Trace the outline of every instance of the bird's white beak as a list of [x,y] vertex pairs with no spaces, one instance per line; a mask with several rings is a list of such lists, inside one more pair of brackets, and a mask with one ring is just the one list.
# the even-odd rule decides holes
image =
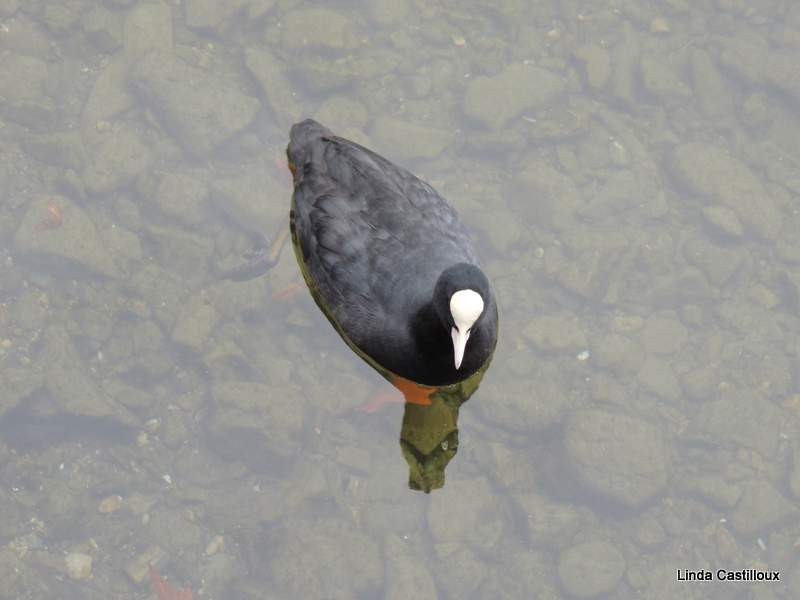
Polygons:
[[470,335],[469,329],[465,332],[462,332],[455,326],[451,328],[451,333],[454,350],[454,363],[457,371],[460,367],[465,352],[465,348]]
[[454,350],[454,362],[456,371],[460,368],[464,355],[467,342],[470,336],[470,330],[483,311],[484,303],[479,293],[469,289],[456,291],[450,298],[450,310],[453,320],[453,326],[451,326],[451,334]]

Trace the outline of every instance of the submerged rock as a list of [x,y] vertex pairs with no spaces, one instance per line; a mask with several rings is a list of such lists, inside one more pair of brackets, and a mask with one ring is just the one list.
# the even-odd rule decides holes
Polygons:
[[347,128],[352,128],[363,129],[367,124],[369,120],[369,115],[367,109],[362,103],[357,100],[345,95],[333,95],[326,99],[320,106],[314,118],[323,123],[328,123],[334,131]]
[[391,117],[379,117],[375,122],[372,129],[372,136],[377,146],[392,149],[392,155],[396,160],[419,159],[432,159],[437,157],[450,142],[453,134],[446,130],[414,123]]
[[649,357],[644,363],[638,374],[638,379],[645,388],[656,395],[666,400],[677,401],[681,395],[681,388],[669,362],[657,357]]
[[[554,501],[535,493],[525,492],[516,497],[517,507],[526,518],[528,538],[535,540],[543,546],[556,547],[562,547],[566,540],[571,539],[588,525],[587,509],[580,509],[573,505]],[[526,489],[532,489],[534,485],[527,485]],[[524,458],[530,462],[529,457]]]
[[498,392],[497,403],[491,405],[479,404],[477,408],[485,420],[505,429],[525,435],[544,430],[561,420],[569,401],[569,397],[557,384],[546,381],[539,381],[531,377],[516,377],[509,381]]
[[172,11],[167,4],[159,0],[152,0],[139,3],[128,12],[123,25],[124,57],[129,65],[151,51],[155,51],[165,56],[171,56],[173,49],[173,30]]
[[86,153],[80,135],[77,131],[65,131],[54,133],[31,134],[21,139],[21,144],[27,153],[39,160],[52,165],[66,168],[81,169],[87,160]]
[[768,240],[775,240],[779,235],[782,223],[782,216],[774,200],[749,167],[720,147],[700,142],[690,142],[677,146],[673,151],[671,164],[673,172],[679,181],[695,194],[715,200],[733,210],[741,221],[758,235]]
[[[232,173],[230,177],[218,177],[213,183],[210,190],[216,207],[236,224],[248,231],[257,231],[267,234],[275,230],[275,225],[285,219],[286,209],[285,199],[291,197],[291,191],[287,184],[277,180],[264,169],[250,168]],[[262,193],[267,194],[266,198],[262,197]]]
[[584,349],[588,343],[583,329],[577,318],[571,312],[552,315],[544,315],[532,318],[523,328],[522,335],[532,342],[540,350],[550,352],[574,352]]
[[[7,49],[21,54],[46,60],[51,57],[52,47],[52,39],[40,25],[20,11],[11,19],[4,19],[0,41],[0,49]],[[0,12],[3,12],[2,4],[12,0],[0,0]]]
[[574,54],[575,58],[584,63],[586,80],[590,87],[594,89],[599,89],[605,87],[611,75],[611,61],[610,54],[607,48],[596,44],[589,44],[575,50]]
[[732,91],[709,54],[706,50],[697,48],[692,52],[690,62],[694,91],[701,109],[706,116],[711,119],[720,119],[729,118],[734,115],[733,106],[733,95]]
[[181,307],[176,324],[172,332],[172,340],[177,344],[185,346],[195,352],[200,352],[203,348],[214,327],[219,319],[219,312],[201,295],[196,295],[190,299]]
[[[140,422],[123,407],[117,404],[115,400],[107,395],[90,376],[90,372],[73,340],[63,327],[54,326],[47,329],[43,337],[44,346],[38,360],[46,372],[44,384],[50,396],[63,414],[61,421],[72,425],[73,429],[79,429],[78,421],[69,419],[66,415],[73,416],[111,418],[121,424],[134,425]],[[86,424],[93,423],[97,430],[93,433],[86,429],[82,435],[103,435],[103,427],[100,420],[85,420]],[[64,437],[68,438],[71,432],[66,432]],[[118,439],[123,439],[121,434]]]
[[565,83],[561,77],[549,71],[533,65],[517,64],[508,67],[500,73],[492,77],[480,76],[473,79],[467,88],[463,103],[464,111],[467,116],[480,122],[489,128],[496,129],[503,127],[513,118],[519,115],[526,109],[536,110],[545,107],[557,99],[564,91]]
[[712,53],[723,67],[740,79],[751,85],[757,85],[763,82],[769,51],[769,42],[761,35],[754,33],[750,34],[739,34],[712,39],[711,48]]
[[614,333],[610,333],[591,343],[592,355],[597,365],[611,370],[621,374],[627,374],[637,372],[644,361],[644,354],[641,345],[626,336]]
[[33,200],[15,235],[15,246],[20,252],[42,256],[47,261],[61,261],[81,268],[88,272],[111,277],[119,277],[120,273],[91,220],[80,207],[63,196],[53,195],[40,195]]
[[293,87],[285,73],[284,65],[275,55],[265,48],[259,47],[248,47],[245,52],[245,66],[257,81],[268,104],[274,113],[286,127],[300,120],[301,116],[301,108],[295,99]]
[[83,109],[81,117],[81,127],[84,140],[88,145],[96,145],[102,142],[102,129],[107,126],[108,122],[133,106],[134,99],[127,86],[128,65],[124,57],[115,54],[98,75]]
[[645,348],[648,353],[665,354],[669,354],[677,352],[683,347],[688,337],[688,331],[677,319],[666,316],[651,316],[646,321],[642,335]]
[[293,598],[328,598],[332,600],[342,600],[370,595],[383,583],[384,576],[380,549],[371,538],[338,521],[329,520],[313,521],[291,519],[276,535],[270,535],[269,547],[275,547],[275,553],[269,567],[274,581]]
[[703,208],[702,213],[707,223],[715,230],[732,238],[740,238],[743,233],[743,227],[735,212],[725,206],[717,205],[711,205]]
[[545,556],[544,552],[536,551],[528,548],[511,553],[503,553],[503,560],[496,562],[481,586],[473,597],[480,598],[521,598],[554,599],[560,597],[555,588],[556,583],[551,580],[552,566],[550,558]]
[[659,429],[647,422],[636,417],[599,410],[587,409],[574,413],[568,422],[565,435],[565,443],[568,455],[573,467],[581,480],[593,492],[630,508],[639,508],[661,493],[666,486],[671,470],[671,461],[668,444]]
[[[615,217],[629,212],[645,205],[642,199],[647,198],[649,191],[643,183],[644,174],[625,169],[611,173],[600,189],[593,193],[586,203],[577,210],[577,214],[588,221],[592,222]],[[623,147],[611,145],[612,149]]]
[[92,571],[92,564],[93,560],[91,556],[87,554],[78,552],[69,552],[64,558],[67,575],[72,579],[78,581],[86,580],[90,578]]
[[81,20],[83,30],[88,39],[102,52],[113,53],[122,46],[123,40],[123,23],[122,18],[117,12],[113,12],[101,6],[96,6],[84,14]]
[[503,521],[496,508],[497,500],[487,479],[478,479],[449,481],[445,487],[432,495],[427,517],[429,529],[435,542],[457,542],[477,545],[483,548],[492,547],[501,537]]
[[92,152],[92,160],[84,170],[82,177],[84,185],[87,191],[93,194],[105,194],[130,184],[135,178],[146,170],[150,163],[151,151],[138,131],[125,122],[119,126],[115,126],[97,138],[97,143]]
[[798,62],[797,49],[771,53],[768,60],[765,75],[768,82],[791,96],[795,102],[800,102],[800,60]]
[[528,222],[534,222],[560,230],[567,229],[575,223],[575,213],[581,204],[581,197],[573,180],[545,163],[538,161],[533,161],[515,174],[513,181],[507,187],[506,195],[510,200],[513,208]]
[[669,65],[654,57],[644,56],[641,60],[641,73],[643,86],[648,92],[668,105],[680,104],[691,97],[691,90],[672,69]]
[[731,388],[723,396],[704,405],[693,423],[702,439],[713,444],[731,443],[755,449],[766,458],[772,458],[777,450],[783,418],[779,409],[771,402],[753,393],[739,392]]
[[688,262],[699,268],[705,273],[711,283],[716,286],[722,286],[736,273],[743,261],[743,253],[737,248],[732,248],[714,244],[702,235],[687,240],[683,247],[683,253]]
[[368,4],[367,8],[370,19],[378,26],[390,26],[403,21],[406,17],[409,10],[409,4],[407,0],[374,0]]
[[238,89],[225,80],[175,58],[151,51],[135,65],[132,74],[132,82],[135,88],[153,108],[166,127],[177,139],[188,153],[198,157],[211,153],[217,146],[231,138],[249,125],[259,108],[258,100]]
[[436,600],[438,596],[432,576],[422,557],[422,553],[412,545],[405,542],[395,535],[388,535],[384,547],[384,553],[386,560],[386,568],[387,590],[385,598],[389,600],[405,600],[412,598],[423,600]]
[[436,566],[435,573],[438,585],[445,593],[447,598],[465,598],[474,597],[473,593],[485,578],[488,568],[483,559],[478,557],[475,552],[462,544],[454,543],[443,543],[433,546],[439,557],[439,562]]
[[222,2],[215,0],[185,0],[185,17],[187,27],[194,29],[215,31],[219,33],[224,30],[234,17],[248,4],[248,0],[229,0]]
[[361,44],[353,22],[347,17],[333,10],[326,8],[296,9],[286,15],[283,21],[282,45],[289,50],[298,50],[310,47],[319,47],[334,50],[342,50],[353,49]]
[[800,499],[800,448],[795,448],[793,455],[793,467],[789,479],[789,484],[792,494],[796,499]]
[[6,51],[0,51],[0,99],[0,117],[40,130],[49,128],[55,113],[55,105],[51,98],[45,95],[45,84],[48,78],[48,68],[45,62],[33,57]]
[[[303,424],[303,405],[298,401],[286,401],[294,392],[292,388],[247,381],[227,381],[214,385],[212,392],[213,398],[221,408],[213,416],[211,439],[216,450],[221,456],[237,460],[251,451],[262,455],[262,460],[287,461],[297,452],[297,436]],[[207,321],[209,316],[203,316]]]
[[741,535],[750,536],[766,531],[784,522],[796,519],[798,512],[796,507],[767,481],[760,480],[751,482],[745,489],[732,515],[731,522],[734,530]]
[[609,542],[603,541],[591,541],[577,544],[567,549],[560,557],[558,568],[559,578],[562,585],[570,595],[579,598],[590,598],[610,593],[618,586],[626,568],[626,560],[618,548]]
[[179,221],[189,227],[197,227],[206,217],[204,206],[209,196],[209,189],[205,182],[183,173],[167,172],[161,178],[152,199],[162,213]]
[[368,80],[386,71],[386,66],[371,55],[350,54],[339,57],[317,54],[307,54],[293,63],[293,72],[311,92],[324,96],[333,90],[344,88],[356,82]]

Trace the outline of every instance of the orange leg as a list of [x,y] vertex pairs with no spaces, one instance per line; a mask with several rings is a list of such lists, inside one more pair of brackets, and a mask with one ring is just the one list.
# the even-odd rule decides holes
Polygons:
[[369,414],[375,413],[379,411],[384,407],[390,404],[400,403],[404,403],[404,398],[400,395],[396,389],[390,388],[385,388],[372,395],[369,401],[363,405],[356,408],[356,410]]
[[396,388],[402,392],[407,403],[428,406],[432,403],[431,395],[437,391],[435,387],[423,386],[401,377],[396,376],[392,383]]
[[[395,377],[392,385],[395,387],[396,391],[390,388],[384,388],[376,394],[365,404],[357,408],[356,410],[370,414],[377,412],[386,405],[401,402],[409,403],[424,406],[429,406],[432,402],[430,396],[437,391],[436,388],[422,386],[401,377]],[[397,391],[400,391],[402,395],[398,395]]]

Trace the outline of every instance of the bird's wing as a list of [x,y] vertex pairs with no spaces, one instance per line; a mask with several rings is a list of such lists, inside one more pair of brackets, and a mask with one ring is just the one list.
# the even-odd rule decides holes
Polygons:
[[392,304],[400,297],[407,303],[430,298],[437,277],[444,268],[460,261],[475,262],[468,234],[452,208],[428,185],[409,172],[356,143],[334,136],[319,125],[319,130],[301,130],[304,136],[292,134],[289,155],[295,170],[294,218],[297,238],[312,279],[331,313],[346,331],[365,331],[372,327],[392,328],[393,324],[386,320],[399,313]]

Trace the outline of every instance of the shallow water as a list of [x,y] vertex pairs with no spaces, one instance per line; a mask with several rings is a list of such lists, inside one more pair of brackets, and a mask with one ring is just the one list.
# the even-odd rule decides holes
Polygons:
[[[150,562],[178,589],[189,584],[195,597],[227,599],[301,598],[687,598],[790,598],[800,583],[800,347],[800,111],[800,6],[779,0],[611,3],[556,1],[305,3],[293,0],[0,2],[0,528],[0,598],[151,598]],[[471,230],[499,299],[501,331],[495,358],[478,391],[455,415],[452,406],[424,416],[392,402],[369,411],[393,390],[345,346],[310,299],[289,247],[265,277],[243,283],[220,279],[260,234],[273,241],[286,226],[291,187],[283,153],[290,124],[309,115],[429,180],[456,207]],[[428,481],[444,486],[427,494],[409,489],[409,463],[435,452]],[[780,581],[686,581],[718,570],[780,574]]]

